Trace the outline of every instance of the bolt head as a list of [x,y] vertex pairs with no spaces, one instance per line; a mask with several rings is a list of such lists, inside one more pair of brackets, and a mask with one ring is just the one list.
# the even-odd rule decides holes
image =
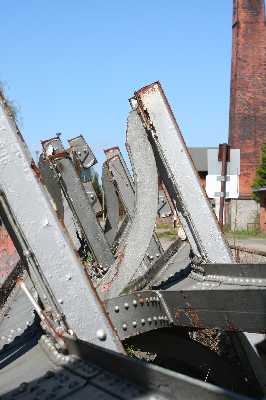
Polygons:
[[127,325],[125,324],[123,324],[122,327],[123,330],[127,330]]
[[129,308],[129,304],[127,303],[124,304],[125,309],[128,309]]
[[119,311],[119,306],[115,306],[115,312],[118,313]]
[[102,329],[98,329],[100,330],[97,330],[96,334],[97,338],[101,341],[105,341],[107,337],[107,336],[106,332]]
[[137,322],[135,321],[133,321],[132,324],[133,327],[136,327],[137,326]]

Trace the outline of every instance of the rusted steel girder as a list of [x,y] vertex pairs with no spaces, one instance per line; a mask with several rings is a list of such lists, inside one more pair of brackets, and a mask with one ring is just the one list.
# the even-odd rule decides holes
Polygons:
[[[131,279],[139,273],[143,274],[143,261],[152,236],[156,220],[157,210],[158,179],[155,161],[151,147],[139,116],[136,111],[131,111],[128,118],[127,135],[127,147],[131,161],[134,175],[135,191],[135,210],[133,220],[127,231],[127,236],[123,248],[120,248],[116,261],[106,274],[102,279],[97,289],[99,295],[103,298],[111,298],[122,292],[127,286]],[[148,175],[145,171],[145,165],[150,173]]]
[[233,260],[230,250],[225,241],[212,211],[205,193],[200,184],[199,179],[181,133],[162,88],[158,81],[135,92],[135,97],[131,101],[132,106],[137,109],[146,128],[149,139],[153,148],[157,164],[158,170],[174,204],[177,203],[177,212],[179,219],[182,224],[193,250],[195,254],[203,260],[211,262],[231,263]]

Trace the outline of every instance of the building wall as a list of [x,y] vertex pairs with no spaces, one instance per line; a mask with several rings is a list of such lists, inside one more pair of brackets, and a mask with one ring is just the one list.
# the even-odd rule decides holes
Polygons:
[[260,207],[258,203],[254,200],[242,199],[231,199],[230,203],[229,214],[229,222],[231,230],[245,230],[249,229],[251,230],[258,226],[259,220],[259,215]]
[[240,148],[241,154],[240,197],[251,198],[251,185],[255,175],[256,168],[260,161],[261,148],[262,144],[266,142],[266,33],[264,0],[234,0],[232,57],[231,80],[230,116],[229,125],[229,144],[234,148]]

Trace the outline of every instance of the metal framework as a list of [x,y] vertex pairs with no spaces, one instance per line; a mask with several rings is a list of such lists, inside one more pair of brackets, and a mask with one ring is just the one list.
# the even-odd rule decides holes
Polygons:
[[[266,272],[265,265],[244,265],[235,263],[201,187],[181,134],[160,84],[156,82],[136,92],[131,101],[133,110],[129,113],[127,131],[127,148],[132,166],[134,180],[130,175],[118,148],[109,149],[103,169],[103,182],[107,211],[107,222],[103,231],[96,217],[97,211],[90,201],[80,177],[80,169],[92,167],[96,159],[82,136],[70,140],[70,150],[66,152],[59,137],[42,142],[44,150],[41,177],[13,120],[4,99],[0,97],[0,214],[20,256],[25,272],[10,296],[0,317],[0,367],[4,372],[0,392],[4,399],[18,397],[22,399],[55,397],[123,399],[131,398],[156,399],[178,398],[187,399],[216,399],[241,398],[230,390],[241,395],[263,397],[266,391],[266,375],[260,359],[242,332],[266,332]],[[164,253],[153,231],[158,209],[158,174],[185,230],[187,240],[177,239]],[[62,202],[62,192],[96,259],[105,272],[94,289],[61,222],[65,217]],[[224,335],[233,354],[234,360],[222,357],[196,342],[192,336],[207,329],[216,330]],[[156,356],[167,369],[127,358],[122,353],[133,344]],[[112,249],[120,233],[119,207],[118,195],[130,217],[114,255]],[[52,375],[42,377],[48,371],[52,371]],[[28,369],[22,369],[28,359]],[[49,196],[42,184],[47,185]],[[12,362],[19,358],[21,363]],[[17,384],[23,385],[16,391]]]

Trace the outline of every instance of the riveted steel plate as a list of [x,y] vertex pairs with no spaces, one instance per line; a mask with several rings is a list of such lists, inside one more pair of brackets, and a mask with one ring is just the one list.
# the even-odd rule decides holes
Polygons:
[[8,394],[2,396],[2,399],[7,400],[15,399],[22,400],[43,400],[52,399],[56,400],[64,398],[67,396],[71,396],[85,385],[86,381],[82,378],[72,374],[68,371],[63,369],[59,371],[48,371],[45,376],[35,381],[27,383],[23,383],[16,389]]
[[160,298],[155,291],[144,291],[142,292],[137,292],[133,294],[118,297],[107,301],[106,306],[107,311],[114,325],[121,340],[153,330],[170,326],[171,322],[163,304]]

